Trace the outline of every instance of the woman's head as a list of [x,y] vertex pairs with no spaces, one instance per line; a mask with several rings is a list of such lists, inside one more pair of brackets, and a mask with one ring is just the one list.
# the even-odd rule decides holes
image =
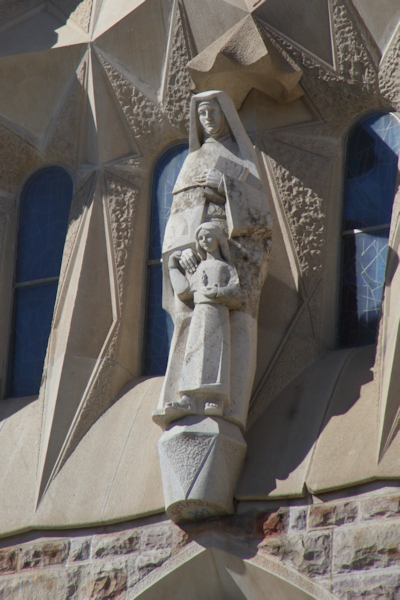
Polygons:
[[200,102],[197,107],[198,118],[205,133],[213,137],[220,137],[226,135],[229,130],[225,116],[218,101],[214,98],[210,98]]
[[207,222],[199,226],[195,232],[196,248],[197,251],[202,260],[206,260],[207,252],[212,252],[219,247],[222,258],[228,261],[230,260],[230,255],[228,243],[226,238],[219,226],[211,222]]
[[189,154],[199,150],[205,140],[206,134],[216,138],[224,138],[225,134],[229,133],[231,138],[237,144],[239,152],[238,151],[237,158],[254,176],[258,177],[257,164],[257,157],[252,144],[241,122],[231,98],[224,92],[215,90],[200,93],[192,96],[190,110]]

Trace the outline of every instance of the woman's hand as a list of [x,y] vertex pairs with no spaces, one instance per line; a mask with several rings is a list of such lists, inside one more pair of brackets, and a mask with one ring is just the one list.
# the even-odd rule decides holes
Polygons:
[[221,183],[222,179],[222,173],[215,169],[206,169],[197,179],[198,183],[205,186],[216,188],[218,189]]
[[188,248],[179,253],[180,257],[179,264],[184,270],[190,274],[192,274],[196,271],[199,261],[197,256],[191,248]]
[[208,298],[216,298],[218,295],[218,284],[214,283],[216,284],[206,286],[202,286],[201,285],[200,290],[203,295]]

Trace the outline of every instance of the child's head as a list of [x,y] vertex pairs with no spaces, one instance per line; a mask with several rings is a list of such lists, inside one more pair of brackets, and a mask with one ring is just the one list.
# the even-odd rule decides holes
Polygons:
[[228,261],[230,260],[229,246],[227,240],[219,226],[212,222],[208,222],[200,225],[195,232],[196,248],[197,251],[202,260],[206,260],[207,251],[212,252],[219,246],[220,251],[222,258]]

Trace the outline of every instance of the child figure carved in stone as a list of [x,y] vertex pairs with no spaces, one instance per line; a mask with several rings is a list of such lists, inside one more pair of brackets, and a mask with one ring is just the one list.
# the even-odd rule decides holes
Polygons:
[[241,302],[240,285],[237,272],[230,260],[229,248],[227,240],[219,226],[211,222],[206,222],[199,226],[195,232],[196,248],[200,261],[195,270],[191,269],[184,272],[180,263],[181,251],[170,254],[169,261],[170,280],[176,296],[183,302],[194,301],[194,310],[190,325],[179,384],[180,400],[166,404],[166,412],[171,413],[176,412],[176,418],[180,418],[185,414],[203,414],[215,416],[223,416],[224,407],[229,403],[230,385],[230,347],[231,343],[229,310],[240,308]]

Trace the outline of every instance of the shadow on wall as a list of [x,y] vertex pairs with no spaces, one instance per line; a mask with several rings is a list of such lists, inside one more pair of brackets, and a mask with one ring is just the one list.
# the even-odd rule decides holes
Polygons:
[[248,447],[245,464],[239,484],[236,496],[240,500],[263,498],[275,490],[279,493],[279,482],[282,482],[281,489],[283,495],[302,495],[311,456],[308,456],[323,430],[334,416],[346,414],[360,398],[361,388],[374,380],[372,370],[375,357],[375,345],[362,348],[332,351],[304,371],[275,398],[245,435]]
[[[47,11],[44,3],[40,3],[30,11],[25,10],[25,14],[18,14],[14,16],[19,20],[22,21],[0,33],[0,57],[20,54],[28,52],[34,52],[49,49],[56,45],[60,40],[60,35],[59,30],[65,25],[72,14],[83,0],[74,0],[71,2],[59,2],[54,11]],[[74,30],[70,30],[72,36]],[[74,41],[77,42],[78,38]]]

